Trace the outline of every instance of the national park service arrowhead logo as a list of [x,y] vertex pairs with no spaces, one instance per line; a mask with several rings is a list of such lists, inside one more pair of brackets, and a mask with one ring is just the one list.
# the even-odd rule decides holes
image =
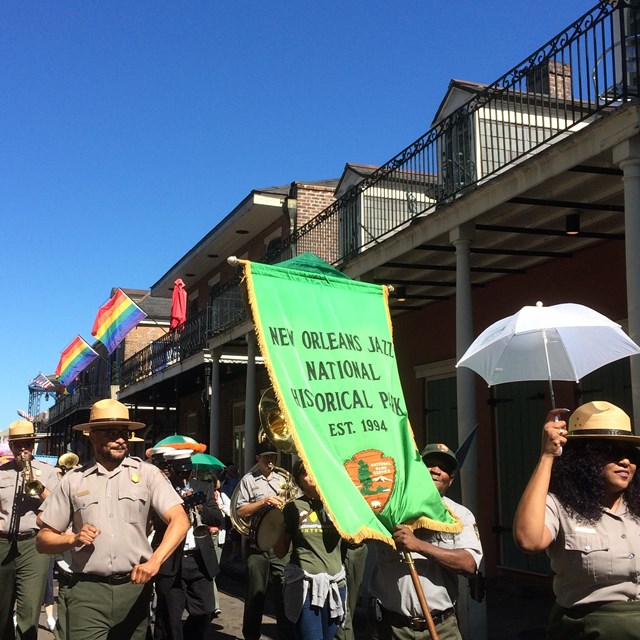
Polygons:
[[349,476],[374,512],[379,514],[384,508],[391,496],[395,484],[396,470],[394,458],[385,456],[381,450],[369,449],[358,452],[349,460],[344,463]]

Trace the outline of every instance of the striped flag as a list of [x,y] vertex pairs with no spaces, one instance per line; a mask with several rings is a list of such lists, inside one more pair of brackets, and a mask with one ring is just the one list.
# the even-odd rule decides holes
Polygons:
[[72,342],[62,351],[60,359],[55,372],[56,377],[60,382],[65,387],[95,359],[99,356],[84,339],[77,335]]
[[95,338],[104,344],[107,349],[108,353],[112,353],[129,332],[142,320],[148,316],[119,288],[114,295],[99,310],[93,325],[92,334]]
[[33,379],[32,379],[28,386],[29,390],[35,391],[39,391],[44,392],[54,390],[55,386],[48,377],[41,373],[40,373]]

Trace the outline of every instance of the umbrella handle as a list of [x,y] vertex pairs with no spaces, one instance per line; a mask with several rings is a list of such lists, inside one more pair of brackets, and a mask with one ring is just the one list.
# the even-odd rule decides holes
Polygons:
[[549,386],[552,409],[556,409],[555,397],[551,375],[550,362],[548,350],[548,340],[545,328],[542,331],[544,349],[546,361],[548,377],[548,382]]

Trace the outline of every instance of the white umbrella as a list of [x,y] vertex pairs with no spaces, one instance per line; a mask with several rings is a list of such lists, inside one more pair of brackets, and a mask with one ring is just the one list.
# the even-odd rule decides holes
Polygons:
[[583,305],[568,303],[545,307],[539,302],[534,306],[525,306],[516,314],[498,321],[483,331],[467,350],[456,366],[465,366],[475,371],[485,379],[490,386],[508,382],[538,380],[549,380],[552,406],[556,408],[552,380],[566,380],[578,382],[583,376],[609,363],[624,357],[640,353],[640,347],[625,334],[619,325],[601,314]]

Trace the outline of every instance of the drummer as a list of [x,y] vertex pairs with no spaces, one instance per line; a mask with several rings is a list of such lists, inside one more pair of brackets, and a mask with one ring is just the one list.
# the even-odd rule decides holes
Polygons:
[[[261,636],[261,626],[266,592],[270,580],[273,587],[278,635],[278,640],[287,640],[294,637],[292,624],[286,619],[282,594],[284,567],[290,559],[288,554],[283,558],[279,558],[271,551],[262,551],[250,542],[246,560],[245,603],[242,632],[244,640],[259,640]],[[284,501],[280,496],[288,479],[274,468],[277,458],[277,449],[267,440],[256,445],[257,467],[242,478],[239,484],[236,513],[237,517],[246,520],[259,517],[259,512],[269,506],[281,507]]]

